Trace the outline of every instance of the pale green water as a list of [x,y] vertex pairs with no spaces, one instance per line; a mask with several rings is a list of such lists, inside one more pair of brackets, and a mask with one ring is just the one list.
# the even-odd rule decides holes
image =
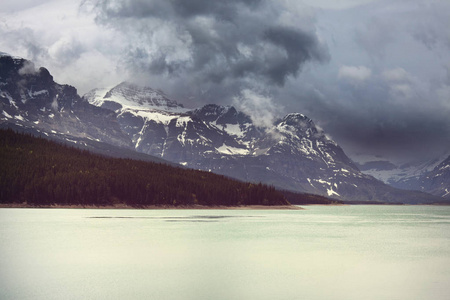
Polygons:
[[450,207],[400,206],[349,206],[333,207],[311,206],[302,211],[173,210],[122,210],[0,209],[0,299],[233,299],[434,299],[450,299]]

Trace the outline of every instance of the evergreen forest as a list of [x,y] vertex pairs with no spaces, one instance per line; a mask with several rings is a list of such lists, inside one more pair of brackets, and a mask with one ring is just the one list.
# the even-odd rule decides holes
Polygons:
[[8,130],[0,130],[0,203],[24,203],[35,206],[59,205],[106,206],[124,204],[134,207],[156,206],[201,205],[211,206],[270,205],[290,205],[284,195],[273,187],[262,184],[245,183],[212,173],[170,166],[165,164],[107,157],[48,140],[43,138]]

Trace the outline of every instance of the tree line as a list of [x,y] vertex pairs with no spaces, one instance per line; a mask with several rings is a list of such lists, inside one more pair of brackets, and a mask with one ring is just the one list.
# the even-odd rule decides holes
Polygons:
[[151,205],[205,205],[209,206],[222,205],[228,206],[251,205],[289,205],[285,196],[273,187],[262,184],[245,183],[212,173],[169,166],[164,164],[127,159],[110,158],[48,140],[44,138],[2,129],[0,133],[0,203],[24,203],[37,206],[50,205],[84,205],[107,206],[121,203],[135,207],[141,207]]

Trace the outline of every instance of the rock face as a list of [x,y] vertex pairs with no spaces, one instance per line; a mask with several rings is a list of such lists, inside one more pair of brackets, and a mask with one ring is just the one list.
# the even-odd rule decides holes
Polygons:
[[55,83],[48,70],[44,68],[36,69],[32,63],[26,60],[5,55],[0,55],[0,122],[5,125],[12,124],[25,128],[33,129],[46,135],[69,139],[84,139],[96,141],[101,141],[123,147],[131,147],[132,143],[128,136],[122,131],[117,121],[115,113],[109,110],[103,109],[90,104],[79,96],[75,88],[68,85],[62,85]]
[[117,113],[121,129],[129,135],[137,151],[156,156],[192,168],[206,170],[247,181],[262,182],[284,189],[323,195],[345,200],[366,201],[405,202],[414,203],[430,201],[437,199],[426,194],[401,191],[388,186],[368,175],[361,173],[356,165],[345,155],[344,151],[307,117],[299,113],[290,114],[277,121],[269,128],[262,128],[255,126],[250,117],[230,106],[223,106],[211,104],[192,110],[186,109],[160,92],[124,82],[113,88],[93,90],[83,97],[92,104],[109,109]]
[[449,156],[431,171],[423,175],[420,179],[421,186],[422,190],[435,195],[442,197],[446,199],[450,199],[450,156]]

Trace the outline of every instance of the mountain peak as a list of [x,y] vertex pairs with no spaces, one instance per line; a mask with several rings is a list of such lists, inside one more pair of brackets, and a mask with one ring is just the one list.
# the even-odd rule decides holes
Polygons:
[[276,128],[278,132],[296,136],[326,140],[332,142],[325,134],[323,130],[314,123],[311,119],[304,115],[300,113],[290,113],[282,119],[276,123]]
[[[109,92],[119,90],[128,92],[130,94],[134,93],[145,94],[156,93],[161,96],[166,97],[167,97],[162,91],[158,90],[156,90],[148,86],[144,86],[136,84],[131,82],[125,81],[123,81],[116,86],[112,88]],[[108,98],[108,94],[104,96]]]
[[281,121],[282,122],[286,123],[286,124],[295,126],[296,125],[300,125],[311,124],[312,122],[313,121],[306,116],[300,113],[290,113],[286,115]]
[[0,57],[10,57],[11,59],[18,60],[26,60],[23,58],[18,56],[14,56],[8,53],[5,52],[1,52],[0,50]]
[[94,89],[83,96],[92,104],[114,110],[122,108],[126,109],[149,110],[154,110],[185,111],[182,105],[173,100],[169,99],[163,92],[153,89],[147,86],[142,86],[125,81],[112,88]]

